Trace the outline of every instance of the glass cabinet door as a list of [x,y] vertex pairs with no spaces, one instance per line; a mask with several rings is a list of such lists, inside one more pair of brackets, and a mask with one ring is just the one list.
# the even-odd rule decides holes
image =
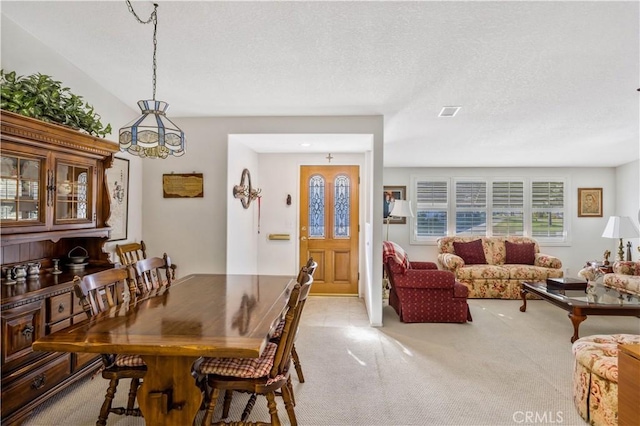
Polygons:
[[3,224],[24,224],[44,222],[43,208],[41,204],[44,187],[41,183],[41,172],[44,160],[24,157],[19,155],[3,154],[0,158],[0,218]]
[[57,224],[73,222],[86,222],[92,220],[91,183],[92,167],[84,165],[74,164],[69,164],[62,162],[58,162],[56,166],[56,184],[55,182],[56,193],[55,212],[54,219]]

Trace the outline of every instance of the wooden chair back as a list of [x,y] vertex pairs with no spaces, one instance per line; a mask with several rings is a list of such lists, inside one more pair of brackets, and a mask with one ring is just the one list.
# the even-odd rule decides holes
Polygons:
[[146,244],[142,241],[139,243],[135,242],[121,245],[116,245],[116,252],[119,258],[122,265],[126,267],[132,265],[139,260],[146,259]]
[[165,252],[162,258],[158,257],[154,257],[137,261],[132,267],[135,271],[135,279],[138,288],[141,294],[145,294],[158,289],[161,287],[169,287],[172,281],[171,264],[170,259]]
[[108,309],[121,304],[125,302],[125,294],[128,295],[129,287],[128,282],[129,274],[126,268],[117,268],[86,275],[82,278],[78,277],[74,277],[74,290],[82,305],[85,312],[89,318]]
[[270,376],[275,377],[281,374],[286,373],[291,363],[291,355],[292,349],[297,333],[299,321],[304,303],[310,291],[311,284],[314,278],[304,272],[305,278],[302,284],[298,283],[291,293],[288,304],[283,331],[279,342]]
[[307,273],[312,276],[313,276],[318,265],[318,263],[314,261],[313,257],[310,257],[307,262],[305,266],[307,269]]

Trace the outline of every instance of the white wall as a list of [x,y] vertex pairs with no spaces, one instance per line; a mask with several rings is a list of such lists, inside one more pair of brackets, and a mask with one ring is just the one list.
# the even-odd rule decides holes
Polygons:
[[[231,189],[236,185],[240,184],[242,173],[245,168],[249,170],[253,188],[258,188],[260,180],[259,157],[257,153],[245,145],[238,142],[237,137],[229,136],[227,181],[225,185],[227,202],[227,224],[226,228],[227,250],[227,263],[226,272],[230,274],[257,274],[259,257],[258,248],[258,208],[259,200],[251,201],[248,209],[244,209],[240,200],[235,198]],[[246,178],[244,184],[247,188],[250,182]]]
[[[407,186],[407,193],[411,194],[411,175],[419,175],[439,177],[471,176],[475,177],[498,176],[516,176],[531,177],[535,176],[564,177],[568,179],[568,192],[570,240],[566,245],[541,246],[542,252],[559,257],[562,261],[565,272],[568,276],[575,277],[587,260],[602,260],[603,252],[608,249],[613,253],[617,252],[617,241],[601,237],[609,216],[618,214],[635,215],[637,224],[638,201],[640,184],[638,176],[638,161],[617,168],[423,168],[384,168],[384,185],[395,185]],[[411,259],[435,261],[438,248],[434,245],[410,245],[409,224],[405,225],[390,225],[388,238],[405,247]],[[603,218],[577,217],[577,189],[583,187],[603,187]],[[381,229],[386,233],[386,224]]]
[[[48,75],[55,80],[60,81],[75,94],[83,97],[84,101],[89,103],[101,117],[101,122],[105,125],[110,122],[112,129],[112,134],[105,139],[117,142],[117,132],[120,127],[135,118],[138,113],[136,105],[125,105],[70,62],[47,47],[2,14],[1,19],[1,48],[0,65],[6,72],[15,71],[19,75],[25,76],[37,73]],[[109,243],[105,247],[115,261],[115,244],[127,241],[140,241],[142,234],[142,188],[139,183],[142,179],[142,162],[139,158],[118,152],[115,156],[131,160],[129,174],[130,178],[128,216],[128,236],[127,240]]]
[[[247,230],[238,230],[234,224],[237,218],[229,218],[232,210],[228,210],[228,203],[240,205],[239,200],[229,198],[233,183],[241,177],[238,171],[232,172],[227,165],[229,135],[285,133],[298,134],[373,134],[373,152],[367,171],[373,170],[370,189],[374,192],[382,193],[382,168],[383,118],[379,116],[337,116],[333,117],[241,117],[177,118],[173,120],[187,135],[186,155],[179,158],[170,158],[160,161],[145,161],[142,182],[144,189],[142,196],[144,209],[143,237],[151,251],[169,251],[174,263],[178,265],[180,275],[195,273],[227,273],[227,256],[238,256],[240,260],[244,254],[228,252],[227,235],[231,239]],[[163,199],[161,185],[162,173],[203,173],[204,185],[204,197],[196,199]],[[382,222],[382,203],[376,203],[364,210],[365,222],[373,223],[373,255],[372,265],[374,270],[382,270],[382,255],[380,226]],[[365,288],[363,293],[372,325],[382,325],[381,275],[373,273],[373,278]],[[256,186],[260,187],[266,174],[280,173],[281,169],[267,171],[258,165],[256,176]],[[295,174],[285,174],[282,179],[296,181],[298,177],[296,168]],[[233,215],[248,213],[243,209],[239,210]],[[234,167],[242,166],[241,160]]]
[[[299,267],[299,248],[300,172],[301,165],[327,165],[326,154],[260,154],[259,159],[260,181],[258,185],[262,190],[261,233],[259,237],[259,273],[269,275],[296,274]],[[369,192],[370,183],[362,173],[365,163],[365,154],[332,154],[334,158],[330,165],[359,165],[362,178],[360,190],[360,219],[361,229],[364,229],[366,193]],[[361,275],[364,270],[364,233],[360,233],[359,253],[360,257]],[[287,241],[268,240],[268,235],[272,234],[286,233],[291,235],[291,239]],[[292,198],[292,206],[286,206],[286,198],[289,193]]]
[[[615,215],[630,217],[635,226],[640,230],[640,190],[637,189],[640,187],[640,160],[636,160],[616,168],[616,196]],[[627,239],[632,242],[632,259],[636,260],[640,259],[640,238]],[[613,254],[617,253],[619,241],[615,244],[616,250],[609,248]]]

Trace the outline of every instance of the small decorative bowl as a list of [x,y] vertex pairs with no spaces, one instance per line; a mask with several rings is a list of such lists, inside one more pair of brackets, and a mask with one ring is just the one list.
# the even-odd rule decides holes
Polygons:
[[[85,263],[85,261],[89,258],[88,253],[83,247],[79,246],[78,246],[74,248],[67,254],[69,259],[72,264],[80,264]],[[77,255],[72,255],[72,254],[75,250],[80,249],[85,254],[81,256]]]

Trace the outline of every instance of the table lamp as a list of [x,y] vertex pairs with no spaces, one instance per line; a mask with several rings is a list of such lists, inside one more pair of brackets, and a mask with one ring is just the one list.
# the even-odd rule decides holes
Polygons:
[[629,217],[611,216],[601,237],[610,238],[619,238],[618,257],[619,262],[624,260],[624,253],[623,238],[633,238],[638,237],[639,234],[637,229],[634,225]]
[[406,200],[395,200],[392,208],[387,218],[387,232],[386,239],[388,242],[389,234],[389,226],[391,217],[414,217],[411,207],[410,202]]

